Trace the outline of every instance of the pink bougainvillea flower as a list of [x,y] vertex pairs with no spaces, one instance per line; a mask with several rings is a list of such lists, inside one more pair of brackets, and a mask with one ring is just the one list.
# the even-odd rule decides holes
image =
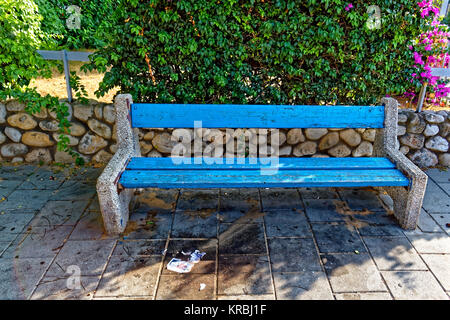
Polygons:
[[348,11],[353,8],[353,4],[351,3],[349,3],[345,8],[346,11]]

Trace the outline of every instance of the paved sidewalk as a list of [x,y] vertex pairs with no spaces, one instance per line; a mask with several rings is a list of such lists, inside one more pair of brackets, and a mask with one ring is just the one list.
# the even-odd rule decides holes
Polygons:
[[[210,190],[145,190],[141,194],[126,231],[121,237],[110,237],[104,234],[94,185],[102,169],[86,168],[75,173],[47,167],[21,166],[2,166],[0,170],[0,284],[0,299],[450,299],[450,173],[434,169],[426,172],[430,177],[418,230],[406,232],[399,228],[373,189],[232,189]],[[166,266],[172,257],[183,257],[182,253],[196,249],[207,253],[186,275],[167,270]]]

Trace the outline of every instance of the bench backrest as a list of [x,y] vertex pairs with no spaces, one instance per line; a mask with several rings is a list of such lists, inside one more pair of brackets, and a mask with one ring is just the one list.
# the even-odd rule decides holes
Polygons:
[[380,128],[384,128],[385,113],[384,106],[335,106],[271,105],[231,105],[209,104],[153,104],[133,103],[131,107],[131,126],[137,128],[194,128],[194,121],[202,121],[201,126],[205,128]]

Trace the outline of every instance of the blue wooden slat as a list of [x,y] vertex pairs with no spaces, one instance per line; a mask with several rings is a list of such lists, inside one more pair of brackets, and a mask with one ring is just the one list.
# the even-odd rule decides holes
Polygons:
[[274,105],[252,105],[186,104],[143,104],[135,103],[131,107],[132,126],[140,128],[191,128],[195,126],[194,121],[202,121],[202,127],[207,128],[384,128],[384,106],[304,106]]
[[[395,168],[395,165],[387,158],[293,158],[278,158],[278,164],[267,162],[269,159],[253,159],[257,163],[250,163],[250,158],[228,159],[233,161],[230,165],[226,163],[227,159],[219,159],[223,161],[222,165],[216,162],[212,163],[205,163],[205,158],[201,164],[196,164],[194,158],[184,158],[183,161],[190,161],[187,163],[180,163],[181,159],[168,157],[164,158],[151,158],[141,157],[139,158],[132,158],[127,167],[127,170],[160,170],[183,169],[197,169],[231,170],[257,170],[261,168],[273,167],[275,166],[281,170],[304,170],[309,169],[313,170],[330,169],[366,169],[370,170],[379,169],[386,169]],[[245,161],[243,164],[237,161]]]
[[125,171],[120,178],[120,182],[124,188],[143,188],[147,187],[166,188],[244,188],[267,187],[354,187],[377,186],[409,186],[409,180],[399,171],[395,169],[387,169],[385,170],[298,170],[279,171],[275,174],[271,175],[263,175],[257,170],[146,170],[144,171],[132,170]]

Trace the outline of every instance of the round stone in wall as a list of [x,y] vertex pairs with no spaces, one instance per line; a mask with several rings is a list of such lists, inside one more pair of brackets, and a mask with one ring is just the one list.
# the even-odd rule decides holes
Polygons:
[[372,156],[373,150],[373,146],[370,142],[366,141],[363,141],[360,145],[353,150],[352,155],[354,157],[367,157]]
[[428,139],[425,145],[426,148],[432,151],[443,152],[447,152],[449,147],[447,140],[439,136],[435,136],[429,139]]
[[376,137],[377,130],[375,129],[366,129],[362,135],[362,138],[365,140],[370,142],[374,142]]
[[54,142],[50,140],[50,136],[48,134],[40,132],[34,131],[28,131],[23,134],[22,138],[22,142],[27,145],[29,146],[38,147],[49,147],[54,145]]
[[0,144],[3,144],[6,140],[7,139],[5,135],[0,131]]
[[159,152],[164,153],[171,153],[173,146],[177,144],[177,142],[171,140],[171,136],[169,133],[163,132],[165,133],[158,134],[153,138],[152,143],[156,150],[157,149]]
[[417,114],[415,113],[411,113],[409,118],[410,120],[409,124],[407,126],[407,132],[419,134],[423,132],[426,126],[426,122]]
[[102,137],[106,139],[110,139],[112,134],[109,126],[95,119],[92,119],[88,120],[88,126],[93,132]]
[[427,124],[427,125],[423,133],[426,136],[433,136],[439,133],[439,126],[430,124]]
[[305,134],[308,139],[313,140],[317,140],[327,134],[328,130],[324,128],[309,128],[305,130]]
[[25,104],[16,100],[12,100],[8,102],[7,101],[6,107],[8,111],[13,112],[19,112],[25,110]]
[[10,127],[6,127],[4,133],[5,131],[5,135],[14,142],[19,143],[21,140],[22,135],[20,131],[14,128]]
[[291,145],[294,145],[305,141],[305,138],[301,129],[290,129],[287,134],[287,143]]
[[6,144],[1,147],[0,152],[3,157],[10,158],[15,157],[19,155],[23,155],[27,153],[29,148],[25,145],[20,143],[8,143],[10,144]]
[[326,150],[338,144],[339,142],[339,133],[337,132],[331,132],[322,137],[319,143],[319,150]]
[[103,110],[103,118],[106,122],[110,124],[114,124],[116,119],[116,114],[115,109],[113,105],[106,105]]
[[317,149],[317,143],[312,141],[307,141],[305,142],[300,144],[294,147],[293,151],[293,155],[299,157],[307,155],[312,155],[316,153]]
[[[148,132],[144,135],[143,139],[147,141],[151,141],[154,137],[155,135],[154,131],[150,131]],[[173,132],[172,133],[173,135]]]
[[93,154],[100,150],[108,145],[107,141],[105,140],[101,137],[97,135],[93,135],[89,133],[87,133],[81,138],[78,149],[81,153],[88,155]]
[[92,161],[95,163],[108,163],[112,157],[112,154],[108,153],[107,151],[101,150],[92,158]]
[[413,163],[414,163],[421,168],[434,166],[438,164],[438,159],[436,155],[432,152],[424,148],[422,148],[414,153],[410,156],[409,157]]
[[23,130],[29,130],[33,129],[37,126],[37,122],[34,120],[32,116],[26,113],[18,113],[12,115],[8,117],[7,121],[11,126],[19,128]]
[[91,117],[92,119],[93,111],[93,106],[91,105],[87,105],[75,104],[73,107],[73,114],[75,118],[84,122],[87,122]]
[[443,166],[450,167],[450,153],[444,153],[439,155],[439,164]]
[[2,124],[6,122],[6,117],[7,113],[6,110],[6,106],[4,104],[0,103],[0,124]]
[[76,123],[72,123],[70,127],[70,135],[78,137],[84,135],[86,132],[86,128],[81,124]]
[[353,129],[348,129],[344,130],[339,133],[342,140],[350,146],[354,147],[360,144],[361,142],[361,136]]
[[427,112],[424,114],[425,120],[429,123],[436,124],[441,123],[445,121],[445,118],[441,115],[435,113],[431,113]]
[[439,125],[439,134],[444,138],[448,136],[450,132],[450,123],[446,122]]
[[162,157],[162,154],[160,153],[156,150],[154,150],[150,151],[147,155],[147,157],[156,158]]
[[[75,146],[79,143],[79,139],[70,135],[63,135],[69,139],[69,141],[68,145],[71,146]],[[60,133],[53,133],[53,139],[58,142],[59,142],[60,138],[59,139]]]
[[403,145],[405,145],[413,149],[419,149],[423,147],[425,138],[423,135],[407,133],[401,137],[400,138],[400,143]]
[[341,144],[338,145],[328,150],[328,154],[334,157],[346,157],[350,155],[351,153],[351,152],[350,148],[346,145],[341,143]]
[[53,120],[44,120],[39,123],[39,127],[44,131],[47,131],[54,132],[59,130],[59,124],[57,121]]
[[38,163],[42,162],[47,164],[51,162],[52,162],[52,157],[48,148],[39,148],[33,150],[25,156],[25,161],[29,163]]

